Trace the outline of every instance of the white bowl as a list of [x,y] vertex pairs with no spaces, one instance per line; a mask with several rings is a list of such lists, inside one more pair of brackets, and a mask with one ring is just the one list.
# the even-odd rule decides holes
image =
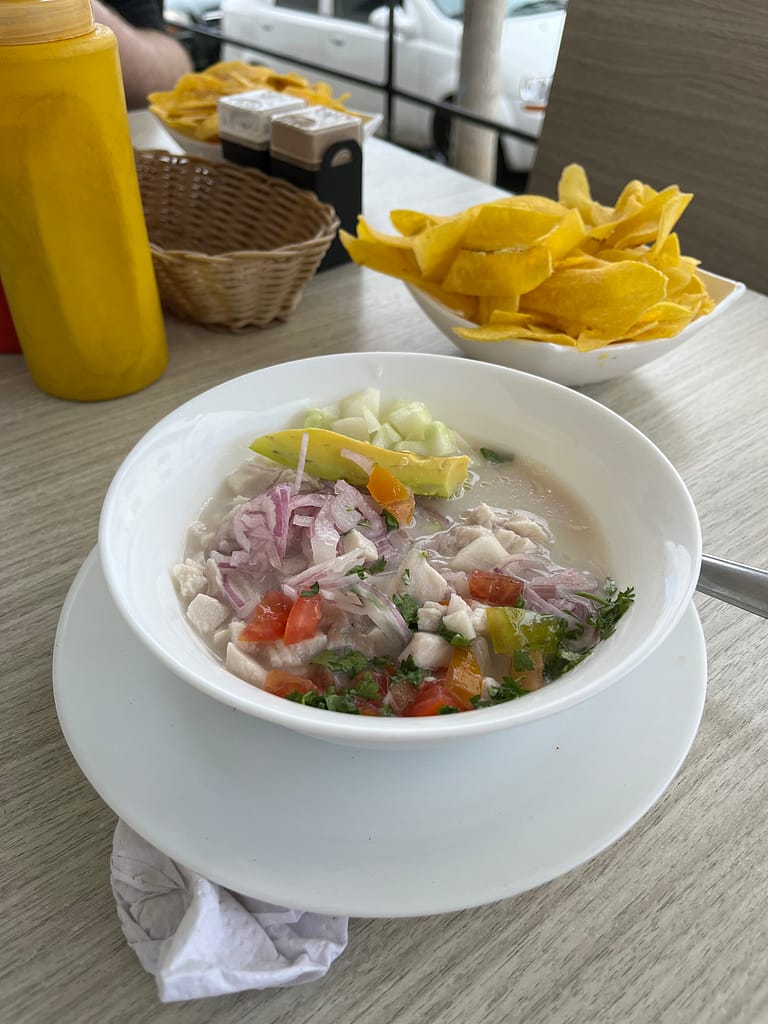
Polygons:
[[[352,745],[397,748],[426,745],[517,726],[551,715],[592,696],[623,677],[654,650],[677,623],[693,596],[701,555],[700,529],[693,502],[675,469],[646,437],[612,411],[579,393],[541,379],[483,362],[426,354],[356,353],[326,356],[281,364],[245,375],[203,393],[164,418],[139,441],[118,470],[106,495],[100,520],[99,545],[104,574],[116,605],[142,642],[173,672],[215,699],[242,711],[314,737]],[[249,442],[260,434],[299,423],[307,408],[326,404],[371,385],[380,388],[384,399],[421,398],[437,416],[478,442],[502,443],[548,467],[565,486],[588,502],[604,537],[609,572],[622,587],[634,585],[637,598],[614,635],[573,671],[533,694],[492,708],[432,718],[381,718],[345,715],[301,705],[264,692],[228,672],[188,627],[171,578],[171,567],[181,559],[187,528],[227,474],[249,456]]]
[[[224,161],[221,142],[214,143],[201,141],[180,132],[171,127],[157,115],[152,115],[183,151],[190,155],[199,157],[214,161]],[[366,119],[363,125],[363,140],[373,136],[383,122],[383,116],[379,114],[374,115],[368,114],[362,114]]]
[[720,314],[746,290],[744,284],[699,269],[698,275],[704,282],[716,306],[711,313],[696,320],[674,337],[649,341],[616,343],[588,352],[581,352],[572,347],[523,339],[494,342],[473,341],[459,336],[453,330],[457,327],[471,328],[476,325],[456,314],[412,285],[405,285],[424,313],[446,336],[452,343],[472,358],[534,374],[567,386],[581,386],[600,382],[624,375],[674,350]]

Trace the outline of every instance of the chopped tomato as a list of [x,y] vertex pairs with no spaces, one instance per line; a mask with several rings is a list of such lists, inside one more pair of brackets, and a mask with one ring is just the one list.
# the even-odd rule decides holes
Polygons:
[[407,525],[412,521],[415,504],[414,494],[388,470],[376,463],[371,471],[367,485],[367,489],[373,498],[396,518],[400,525]]
[[402,712],[403,716],[414,717],[437,715],[443,707],[454,707],[461,711],[472,710],[472,704],[457,693],[439,681],[424,683],[417,692],[416,699]]
[[257,642],[268,642],[280,639],[283,636],[292,604],[291,600],[280,591],[269,591],[258,604],[252,616],[238,637],[238,641]]
[[466,701],[481,695],[483,686],[483,676],[476,659],[471,649],[457,647],[453,651],[445,679],[445,685],[451,690]]
[[332,672],[325,666],[317,664],[310,664],[306,669],[308,678],[312,681],[315,687],[320,693],[324,693],[328,690],[333,691],[336,684],[335,678]]
[[361,700],[357,702],[357,707],[359,715],[381,717],[381,705],[370,701]]
[[415,686],[403,679],[398,679],[391,683],[389,687],[389,692],[391,707],[396,714],[403,714],[408,706],[414,701],[417,691]]
[[315,689],[312,680],[277,669],[273,669],[267,675],[264,685],[266,691],[281,697],[287,697],[295,691],[303,694]]
[[503,606],[515,606],[521,597],[523,589],[523,583],[506,576],[499,572],[479,570],[473,570],[469,577],[469,590],[471,597],[490,605]]
[[283,640],[286,645],[291,645],[315,636],[321,617],[321,598],[318,594],[310,596],[299,596],[290,610],[285,626]]

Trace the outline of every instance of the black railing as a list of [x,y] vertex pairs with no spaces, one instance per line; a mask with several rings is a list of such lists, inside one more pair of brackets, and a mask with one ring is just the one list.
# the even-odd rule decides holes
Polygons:
[[451,118],[458,118],[478,126],[534,144],[538,142],[537,137],[475,113],[451,102],[430,100],[400,88],[395,83],[395,0],[389,0],[389,26],[386,59],[386,77],[383,83],[337,70],[318,63],[296,58],[292,55],[270,50],[260,45],[256,46],[246,41],[233,38],[217,30],[193,22],[185,26],[185,30],[197,36],[206,37],[222,43],[255,51],[267,57],[288,62],[299,67],[341,79],[349,83],[367,87],[385,93],[385,116],[383,129],[385,138],[391,142],[394,132],[395,100],[402,100],[414,103],[444,114]]

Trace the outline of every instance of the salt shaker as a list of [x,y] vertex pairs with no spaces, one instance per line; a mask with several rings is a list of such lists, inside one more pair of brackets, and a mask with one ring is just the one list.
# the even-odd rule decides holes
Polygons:
[[254,167],[265,173],[270,173],[270,154],[269,149],[271,125],[273,116],[303,109],[307,105],[304,100],[269,89],[257,89],[246,92],[223,97],[218,102],[219,133],[222,141],[222,152],[226,159],[243,166]]

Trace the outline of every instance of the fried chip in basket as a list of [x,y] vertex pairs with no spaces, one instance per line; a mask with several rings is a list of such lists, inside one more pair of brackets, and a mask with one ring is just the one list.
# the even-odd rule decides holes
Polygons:
[[659,191],[637,179],[626,184],[612,207],[593,200],[588,179],[583,167],[572,163],[562,171],[556,200],[541,196],[509,196],[447,216],[399,208],[389,214],[398,236],[374,230],[360,217],[357,238],[341,231],[340,239],[355,262],[402,279],[424,291],[478,326],[455,329],[458,335],[475,341],[536,340],[571,346],[586,351],[625,341],[642,341],[675,336],[693,320],[712,311],[714,304],[696,271],[698,260],[682,255],[675,225],[693,197],[673,184]]

